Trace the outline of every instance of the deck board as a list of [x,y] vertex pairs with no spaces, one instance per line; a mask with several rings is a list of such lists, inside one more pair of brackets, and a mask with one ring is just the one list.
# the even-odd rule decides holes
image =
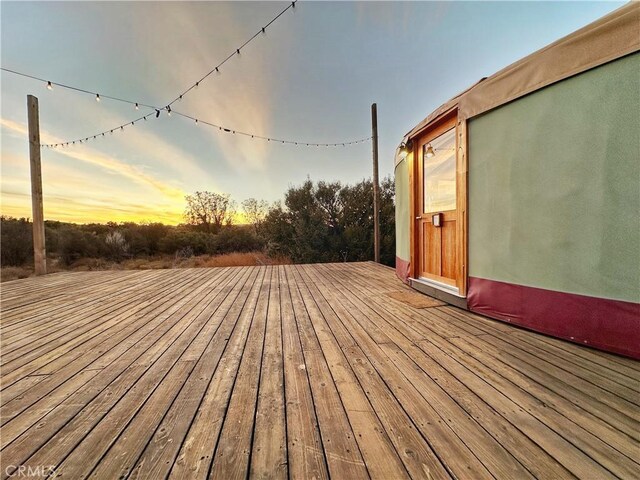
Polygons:
[[446,305],[408,303],[389,293],[411,291],[396,279],[392,269],[370,263],[63,273],[2,284],[0,427],[1,478],[6,478],[18,466],[55,468],[56,476],[68,478],[281,478],[472,478],[636,478],[640,467],[640,362],[543,336]]

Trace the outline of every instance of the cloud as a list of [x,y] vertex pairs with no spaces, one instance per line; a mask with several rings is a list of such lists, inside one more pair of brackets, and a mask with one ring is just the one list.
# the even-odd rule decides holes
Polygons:
[[[185,192],[161,181],[143,172],[139,168],[123,162],[111,156],[103,154],[87,147],[76,145],[68,148],[57,148],[55,151],[57,154],[100,167],[108,171],[116,173],[138,184],[156,189],[164,195],[173,198],[184,198]],[[0,125],[4,128],[20,135],[27,136],[27,130],[25,125],[4,118],[0,118]],[[42,130],[41,135],[41,141],[44,143],[60,143],[64,141]]]
[[[206,4],[206,15],[199,8],[185,9],[179,4],[163,4],[151,14],[150,23],[162,30],[167,18],[171,19],[171,29],[175,25],[191,33],[181,38],[181,43],[175,48],[159,49],[145,32],[141,30],[138,46],[143,49],[148,62],[180,66],[162,73],[172,79],[166,82],[184,89],[209,71],[264,24],[272,13],[261,13],[260,18],[240,19],[236,8],[220,3]],[[199,88],[193,90],[174,106],[177,111],[226,127],[263,136],[274,134],[268,129],[272,122],[272,99],[274,86],[270,76],[264,73],[269,70],[268,59],[261,55],[264,49],[276,51],[279,47],[280,36],[268,32],[264,39],[259,37],[247,47],[246,52],[233,58],[222,67],[220,74],[213,74],[203,81]],[[222,157],[236,172],[263,171],[267,168],[268,145],[263,142],[221,132],[211,127],[201,126],[206,138],[222,152]],[[224,22],[218,22],[215,31],[211,27],[209,19],[212,14],[224,18]]]
[[[111,156],[103,154],[85,146],[77,145],[69,148],[50,150],[45,155],[54,160],[57,156],[86,164],[89,168],[75,168],[63,165],[61,161],[44,161],[42,167],[43,171],[45,218],[78,222],[107,221],[141,221],[151,217],[155,220],[173,224],[181,222],[184,205],[184,191],[145,172],[143,168],[127,164]],[[31,216],[29,165],[27,154],[9,151],[5,142],[2,154],[2,214],[14,216]],[[24,139],[27,135],[27,127],[23,124],[0,117],[3,134]],[[62,140],[42,130],[41,141],[48,143],[58,143]],[[125,178],[144,188],[134,189],[117,178]],[[114,177],[104,177],[104,173],[96,173],[92,168],[99,168],[98,172],[112,173]]]
[[[45,219],[52,219],[77,223],[86,223],[114,221],[118,222],[133,221],[138,222],[147,221],[162,222],[168,224],[175,224],[183,222],[182,211],[155,210],[151,214],[148,205],[136,203],[123,203],[116,198],[112,203],[107,199],[98,201],[94,200],[85,200],[44,194],[44,209]],[[3,189],[1,194],[2,202],[2,215],[17,217],[31,217],[31,201],[30,194]]]

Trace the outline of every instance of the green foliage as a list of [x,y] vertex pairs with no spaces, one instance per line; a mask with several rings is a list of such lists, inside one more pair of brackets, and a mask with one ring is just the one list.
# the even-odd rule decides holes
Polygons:
[[[133,222],[79,225],[53,221],[44,222],[47,254],[69,265],[85,258],[103,259],[113,261],[161,254],[181,256],[210,254],[216,255],[234,252],[250,252],[263,249],[270,255],[286,256],[299,263],[373,260],[373,226],[372,183],[368,179],[353,185],[321,181],[316,184],[307,179],[302,185],[289,188],[282,203],[278,202],[267,208],[266,202],[250,199],[241,204],[251,225],[230,225],[235,202],[227,195],[198,192],[191,197],[191,202],[201,202],[209,211],[198,221],[197,215],[192,216],[193,224],[173,227],[157,223],[137,224]],[[33,263],[32,224],[28,219],[1,217],[1,260],[3,266],[18,266]],[[395,259],[394,181],[385,177],[380,188],[381,258],[383,263],[393,266]]]
[[212,241],[211,250],[207,252],[214,255],[235,252],[250,252],[260,250],[264,247],[264,241],[259,238],[252,230],[250,226],[235,226],[222,229],[219,234],[213,236]]
[[[320,181],[315,186],[311,180],[307,180],[300,186],[291,188],[286,192],[284,206],[277,204],[271,208],[263,224],[270,254],[284,254],[299,263],[316,262],[360,261],[373,259],[373,189],[371,180],[365,180],[354,185],[343,185],[338,182],[330,183]],[[380,193],[381,261],[388,265],[395,265],[395,226],[394,181],[388,176],[381,184]]]
[[212,235],[204,232],[194,231],[183,229],[175,229],[162,238],[159,244],[160,252],[168,254],[174,254],[178,252],[183,252],[190,251],[192,255],[201,255],[206,253],[210,253],[213,248],[212,239]]
[[16,219],[3,216],[0,219],[1,240],[0,240],[1,250],[0,261],[3,266],[19,266],[28,263],[33,263],[32,225],[30,221],[24,218]]
[[82,258],[94,258],[108,255],[108,251],[103,237],[100,237],[96,234],[72,227],[63,229],[59,238],[59,254],[62,261],[68,265]]

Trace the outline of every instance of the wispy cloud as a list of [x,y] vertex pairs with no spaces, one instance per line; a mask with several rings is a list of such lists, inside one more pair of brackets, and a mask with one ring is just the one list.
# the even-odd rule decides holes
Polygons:
[[[118,159],[81,145],[47,151],[44,155],[53,161],[43,161],[44,198],[46,218],[80,222],[141,220],[153,218],[170,223],[179,223],[182,219],[185,191],[144,171],[142,167],[128,164]],[[27,155],[10,151],[3,144],[2,165],[2,214],[16,216],[31,216],[29,169]],[[24,124],[6,119],[0,118],[3,135],[26,139],[27,129]],[[58,143],[62,140],[43,130],[40,138],[47,143]],[[65,158],[82,164],[90,168],[76,168],[60,164]],[[117,178],[125,179],[143,188],[132,188],[130,182],[123,182]],[[176,158],[182,158],[173,148]],[[171,156],[172,149],[164,151]],[[104,177],[105,172],[113,177]]]
[[[94,150],[88,147],[77,145],[69,148],[59,148],[55,150],[56,154],[62,155],[73,159],[93,165],[122,176],[140,185],[154,188],[170,198],[184,198],[184,192],[141,171],[135,166],[123,162],[113,157]],[[0,125],[5,129],[25,137],[27,136],[27,129],[25,125],[8,119],[0,118]],[[61,143],[63,140],[52,135],[45,131],[41,131],[41,138],[44,143]]]
[[[262,135],[274,134],[269,129],[272,114],[271,95],[274,87],[263,73],[269,67],[260,55],[260,38],[249,46],[250,52],[233,59],[225,65],[220,75],[214,74],[204,81],[200,88],[189,93],[182,102],[175,105],[176,110],[234,129]],[[138,47],[142,49],[149,61],[181,66],[168,72],[173,77],[172,84],[184,88],[207,72],[260,27],[266,18],[255,19],[251,26],[237,19],[235,10],[231,6],[219,3],[214,5],[218,15],[225,18],[213,32],[206,19],[198,15],[199,9],[184,9],[180,4],[164,4],[161,11],[156,11],[151,22],[160,29],[169,17],[172,25],[178,25],[192,34],[183,37],[181,47],[161,52],[145,33],[141,32]],[[203,125],[203,130],[213,146],[221,150],[221,156],[236,172],[262,171],[267,168],[266,162],[268,147],[262,142],[222,133]],[[277,40],[267,32],[266,40],[270,49],[278,49]],[[241,83],[237,81],[239,75],[242,79]]]

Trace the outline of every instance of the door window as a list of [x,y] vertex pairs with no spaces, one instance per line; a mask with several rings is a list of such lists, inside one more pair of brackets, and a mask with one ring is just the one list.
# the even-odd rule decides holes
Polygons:
[[433,213],[456,209],[456,167],[455,144],[455,127],[422,146],[424,190],[424,213]]

